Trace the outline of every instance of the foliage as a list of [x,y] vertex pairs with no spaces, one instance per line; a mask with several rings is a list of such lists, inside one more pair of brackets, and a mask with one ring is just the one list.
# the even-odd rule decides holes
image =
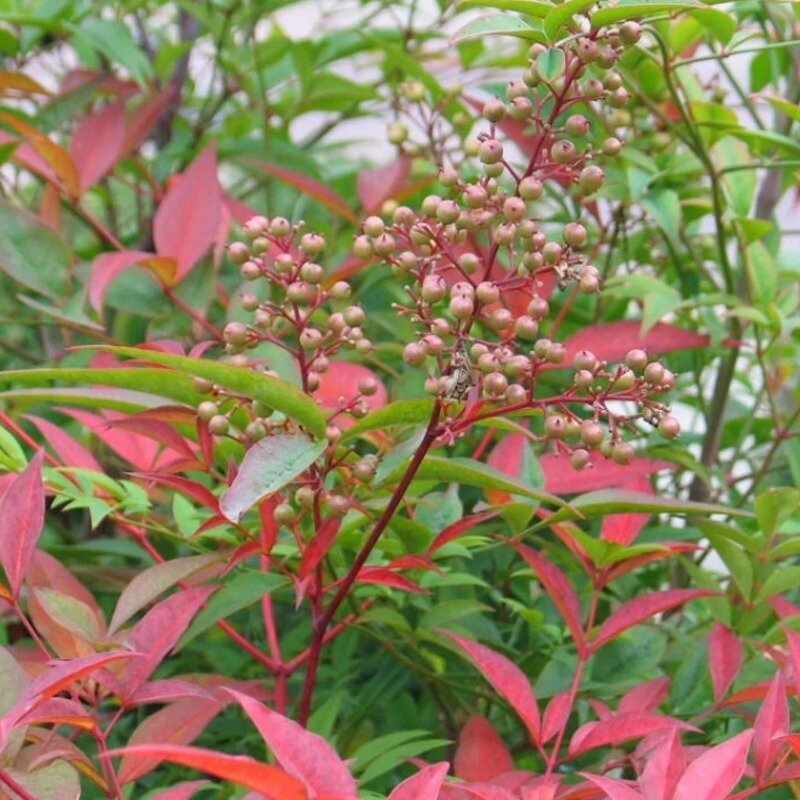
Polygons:
[[2,371],[0,375],[0,795],[25,800],[86,797],[452,800],[710,800],[795,797],[800,779],[800,734],[793,732],[800,678],[798,356],[796,233],[784,221],[796,198],[800,88],[795,3],[478,0],[436,4],[363,2],[316,8],[314,31],[286,32],[306,4],[125,2],[6,4],[0,11],[0,83]]

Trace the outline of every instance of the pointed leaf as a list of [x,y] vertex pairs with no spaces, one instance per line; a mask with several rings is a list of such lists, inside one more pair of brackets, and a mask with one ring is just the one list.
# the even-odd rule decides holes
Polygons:
[[484,716],[477,714],[470,716],[460,732],[454,759],[454,773],[460,779],[472,782],[489,781],[495,776],[514,769],[514,761],[497,731]]
[[303,784],[282,769],[267,765],[246,756],[235,756],[223,755],[212,750],[182,745],[139,745],[107,751],[109,756],[125,756],[133,759],[154,758],[182,765],[261,793],[271,800],[308,800],[308,795]]
[[636,711],[653,711],[666,700],[670,689],[670,679],[664,676],[647,681],[636,686],[623,696],[618,705],[619,712]]
[[666,470],[675,470],[675,464],[671,462],[643,457],[636,457],[627,465],[620,465],[598,453],[593,454],[590,462],[592,466],[579,471],[573,469],[568,458],[562,455],[547,453],[540,457],[539,462],[545,476],[545,488],[554,494],[577,494],[618,487],[630,487],[638,479]]
[[151,796],[148,800],[189,800],[198,791],[203,788],[211,785],[207,780],[199,780],[198,781],[184,782],[176,785],[168,789],[161,791],[156,794]]
[[231,485],[220,498],[220,512],[232,522],[239,522],[246,511],[261,500],[282,488],[311,466],[327,447],[327,441],[316,442],[301,434],[278,434],[264,438],[249,448]]
[[222,555],[218,553],[208,553],[202,555],[173,559],[153,566],[135,575],[119,596],[109,627],[109,634],[112,635],[123,624],[170,587],[221,559]]
[[76,128],[70,144],[70,153],[78,173],[80,193],[83,193],[93,186],[107,174],[114,167],[121,155],[125,137],[126,126],[123,102],[115,102],[107,105],[95,112],[83,118]]
[[677,784],[685,769],[686,763],[685,755],[681,744],[679,730],[672,728],[664,733],[661,741],[654,750],[647,754],[647,760],[643,771],[639,779],[639,785],[648,800],[670,800]]
[[673,728],[696,730],[693,726],[670,717],[652,712],[624,712],[598,722],[587,722],[575,732],[570,743],[569,754],[573,756],[591,749],[616,744],[633,739],[641,738],[657,731]]
[[43,451],[39,451],[21,473],[17,475],[7,488],[0,502],[0,561],[7,577],[12,594],[16,597],[32,561],[38,539],[42,531],[44,523],[44,492],[41,472],[43,460]]
[[708,590],[680,589],[651,593],[628,601],[618,608],[603,622],[592,644],[592,650],[597,650],[619,634],[656,614],[661,613],[698,598],[711,596],[716,593]]
[[386,165],[362,171],[357,175],[357,193],[363,209],[363,213],[370,214],[379,210],[385,201],[394,197],[408,183],[411,173],[412,159],[406,156],[402,156]]
[[743,656],[742,645],[737,635],[728,628],[716,622],[708,638],[708,660],[715,704],[719,704],[726,695],[738,674],[742,664]]
[[540,715],[535,695],[528,679],[519,667],[502,655],[478,643],[447,631],[439,631],[456,644],[472,661],[484,677],[515,711],[526,726],[533,741],[538,743],[540,736]]
[[[320,437],[324,436],[327,425],[325,416],[313,400],[285,381],[244,368],[218,362],[182,356],[141,348],[103,346],[95,348],[125,357],[141,359],[166,366],[185,374],[207,379],[277,410],[296,420]],[[166,384],[172,379],[168,373],[163,375],[163,380]],[[135,373],[131,373],[131,380],[135,381]],[[124,372],[127,370],[111,370],[115,372]]]
[[154,216],[153,237],[157,253],[162,257],[174,258],[177,263],[176,281],[180,281],[213,244],[220,223],[222,207],[222,197],[217,175],[217,166],[215,149],[213,144],[206,147],[180,177],[176,184],[167,191]]
[[61,427],[44,418],[26,414],[25,418],[34,424],[44,436],[47,442],[65,466],[82,468],[101,472],[102,468],[90,451],[76,440]]
[[560,732],[564,728],[572,710],[571,694],[567,692],[562,692],[553,696],[548,703],[543,716],[542,729],[542,744],[546,743]]
[[242,707],[259,731],[278,762],[286,771],[301,780],[311,794],[335,796],[339,800],[357,800],[358,794],[355,781],[344,763],[328,742],[319,735],[306,730],[297,723],[266,707],[247,695],[232,689],[225,689]]
[[91,274],[87,284],[88,288],[87,297],[92,308],[99,314],[102,310],[107,290],[118,277],[133,266],[141,264],[154,255],[144,251],[126,251],[99,254],[92,262]]
[[568,627],[575,643],[579,649],[583,646],[584,638],[582,623],[582,616],[578,596],[567,578],[561,570],[541,554],[522,544],[516,544],[515,548],[533,570],[544,587],[551,601],[558,610]]
[[389,796],[387,800],[437,800],[441,788],[449,767],[446,761],[427,765],[418,772],[396,786]]
[[720,744],[711,748],[690,763],[677,785],[672,800],[725,800],[741,779],[747,763],[747,754],[754,732],[749,729]]
[[645,800],[642,794],[639,793],[626,782],[616,779],[609,778],[582,772],[581,775],[602,790],[610,800]]
[[[182,745],[190,744],[203,731],[210,721],[222,709],[222,704],[217,700],[203,700],[199,698],[191,698],[177,701],[147,716],[135,729],[126,743],[131,746],[142,744],[149,745],[161,745],[165,744]],[[149,759],[126,756],[122,760],[117,773],[121,784],[137,780],[157,767],[160,762],[157,758]]]
[[784,739],[789,729],[789,711],[786,687],[781,673],[777,672],[771,684],[768,692],[756,715],[753,731],[754,764],[756,779],[760,782],[765,781],[784,746]]

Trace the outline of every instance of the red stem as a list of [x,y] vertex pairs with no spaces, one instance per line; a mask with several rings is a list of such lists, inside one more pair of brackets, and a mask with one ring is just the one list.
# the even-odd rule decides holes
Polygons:
[[361,569],[392,518],[428,451],[438,436],[437,427],[441,412],[441,403],[436,401],[425,434],[410,463],[368,538],[357,555],[348,572],[342,580],[336,593],[320,617],[315,620],[312,641],[308,650],[308,663],[301,701],[299,715],[300,724],[306,725],[310,714],[313,695],[322,647],[327,629],[336,612],[349,593]]

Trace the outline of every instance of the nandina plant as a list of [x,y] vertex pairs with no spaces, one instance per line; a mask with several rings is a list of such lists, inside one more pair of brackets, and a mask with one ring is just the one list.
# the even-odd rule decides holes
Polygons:
[[[680,270],[687,265],[673,198],[652,175],[645,193],[634,132],[650,137],[663,115],[685,115],[687,147],[709,182],[722,276],[730,292],[729,227],[741,238],[753,294],[766,306],[765,263],[753,231],[727,219],[723,187],[693,107],[675,87],[661,20],[640,24],[653,8],[598,7],[582,2],[531,10],[542,18],[507,25],[533,39],[522,74],[490,100],[436,93],[418,79],[398,85],[388,137],[398,149],[396,162],[358,176],[364,216],[352,231],[352,257],[341,261],[341,232],[314,233],[301,220],[253,214],[223,198],[213,145],[206,147],[160,198],[150,242],[129,251],[103,222],[77,207],[112,251],[93,259],[87,298],[101,312],[112,282],[136,263],[150,269],[166,299],[194,322],[192,344],[153,337],[138,348],[106,342],[86,366],[5,373],[5,381],[34,387],[55,379],[124,391],[33,390],[33,398],[59,402],[59,413],[90,430],[126,467],[87,447],[43,415],[4,415],[3,461],[9,472],[0,513],[0,558],[13,649],[1,656],[10,681],[2,699],[0,780],[11,797],[122,796],[152,787],[162,799],[186,797],[209,786],[157,767],[166,760],[239,785],[254,798],[355,798],[361,787],[389,788],[416,758],[416,773],[393,789],[391,798],[744,797],[783,791],[797,773],[788,707],[799,665],[791,597],[795,491],[768,491],[758,496],[755,521],[720,491],[714,476],[722,423],[712,416],[699,461],[671,450],[681,428],[669,405],[683,369],[668,353],[705,347],[708,336],[658,319],[682,306],[663,279],[640,273],[602,285],[612,265],[629,263],[628,235],[638,253],[660,239]],[[217,289],[227,321],[205,317],[178,292],[219,235],[223,202],[242,216],[243,239],[230,244]],[[75,575],[50,554],[58,520],[85,508],[91,527],[112,535],[84,543],[105,584],[74,560]],[[231,729],[234,702],[254,722],[277,766]],[[353,211],[329,188],[275,169],[352,223]],[[652,54],[661,54],[669,102],[633,75]],[[660,231],[633,229],[619,172]],[[694,470],[691,498],[662,492],[678,463]],[[674,3],[652,13],[676,12],[674,38],[685,44],[697,19]],[[644,319],[622,319],[597,299],[641,300]],[[743,330],[733,314],[723,356],[735,366]],[[731,367],[719,370],[712,406],[726,405]],[[481,111],[474,133],[463,137],[465,107]],[[725,563],[722,577],[703,568],[712,551]],[[42,549],[45,489],[54,497]],[[50,453],[40,452],[30,425],[49,439]],[[469,42],[480,28],[472,21],[455,39]],[[632,91],[642,103],[641,114],[627,110]],[[727,506],[696,503],[716,494]],[[758,485],[777,446],[754,476]],[[190,213],[203,191],[202,215]]]

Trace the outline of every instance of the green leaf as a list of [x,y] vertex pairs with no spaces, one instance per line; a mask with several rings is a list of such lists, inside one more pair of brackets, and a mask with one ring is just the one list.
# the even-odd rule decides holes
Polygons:
[[134,81],[143,87],[152,76],[152,68],[149,60],[138,46],[129,28],[121,21],[104,19],[88,16],[79,27],[70,26],[76,39],[84,42],[113,63],[119,64],[129,72]]
[[61,297],[66,293],[66,276],[70,261],[70,252],[66,244],[54,230],[29,212],[0,199],[0,269],[21,285],[54,299]]
[[643,334],[663,317],[680,306],[683,301],[679,292],[674,288],[655,277],[637,273],[619,276],[609,280],[605,288],[605,293],[615,297],[633,299],[639,299],[644,301],[644,312],[642,322],[642,328]]
[[753,565],[747,554],[743,549],[726,538],[707,532],[708,539],[728,569],[745,602],[750,602],[753,584]]
[[163,406],[166,397],[129,390],[102,389],[96,386],[91,389],[71,389],[67,388],[57,389],[20,389],[0,392],[0,398],[16,401],[17,407],[38,403],[46,403],[50,405],[65,405],[98,409],[109,409],[128,413]]
[[550,83],[563,75],[565,68],[565,54],[562,48],[551,48],[539,54],[536,63],[536,69],[539,76],[545,82]]
[[343,434],[340,441],[345,441],[370,430],[381,429],[394,425],[417,425],[425,423],[430,419],[434,403],[433,399],[411,399],[409,400],[398,400],[370,413],[348,428]]
[[[88,349],[100,349],[123,357],[136,358],[164,365],[185,374],[204,378],[275,409],[298,421],[319,437],[324,437],[327,425],[323,412],[313,400],[286,381],[259,373],[249,369],[214,361],[193,358],[137,348],[102,345]],[[165,376],[164,382],[171,380],[170,376]]]
[[455,32],[450,38],[451,43],[455,44],[472,39],[481,39],[488,36],[501,35],[509,35],[517,37],[537,40],[542,38],[541,33],[521,18],[505,14],[493,14],[484,16],[471,21]]
[[459,0],[458,4],[459,10],[474,8],[494,8],[500,10],[505,10],[516,11],[537,18],[544,18],[553,8],[553,4],[549,2],[543,2],[540,0]]
[[316,442],[301,434],[277,434],[265,438],[257,442],[248,449],[233,482],[220,498],[220,512],[229,520],[237,524],[245,512],[262,499],[276,492],[304,471],[325,451],[327,444],[325,440]]
[[682,220],[680,201],[677,192],[667,189],[663,189],[652,193],[642,201],[642,204],[651,215],[670,240],[674,242],[678,239]]
[[28,462],[24,452],[14,436],[4,427],[0,427],[0,463],[8,470],[12,472],[18,472],[24,469]]
[[795,589],[800,585],[800,566],[792,565],[781,565],[774,570],[764,581],[756,598],[756,602],[760,602],[776,594]]
[[218,622],[247,607],[259,600],[262,596],[271,592],[285,584],[285,578],[278,574],[253,571],[245,571],[239,573],[229,580],[214,594],[206,605],[195,618],[177,645],[176,650],[180,650],[196,637]]
[[778,288],[778,276],[777,267],[772,256],[761,241],[756,241],[748,246],[745,253],[745,262],[749,288],[753,299],[758,304],[764,306],[774,302]]
[[[731,208],[737,217],[748,217],[754,198],[757,186],[757,176],[753,170],[737,170],[730,173],[722,173],[722,179]],[[723,138],[714,145],[712,155],[716,164],[722,169],[735,166],[750,164],[752,160],[749,152],[744,144],[728,135]]]
[[581,14],[595,4],[595,0],[567,0],[554,8],[548,13],[544,20],[543,25],[544,31],[550,41],[554,41],[562,27],[576,14]]
[[663,513],[706,516],[712,514],[751,516],[750,512],[737,508],[662,497],[625,490],[598,490],[573,498],[569,505],[560,509],[546,519],[537,523],[525,532],[529,533],[534,532],[557,522],[574,519],[600,517],[616,513]]
[[791,102],[779,96],[768,94],[762,94],[759,99],[764,100],[791,119],[800,123],[800,105]]
[[[414,479],[443,481],[450,483],[455,482],[487,489],[495,489],[530,498],[555,506],[570,507],[565,501],[547,492],[535,488],[521,481],[513,479],[501,472],[483,463],[466,458],[448,458],[429,456],[422,463]],[[398,480],[402,471],[397,469],[389,476],[389,480]]]
[[383,456],[377,469],[374,478],[374,482],[376,486],[382,485],[388,476],[408,462],[423,440],[425,431],[421,427],[417,432],[401,442]]
[[770,537],[777,532],[782,524],[800,509],[800,490],[792,488],[771,488],[759,494],[755,501],[755,515],[764,537]]
[[703,27],[704,30],[709,31],[722,45],[727,45],[738,28],[737,22],[731,15],[720,9],[716,8],[707,7],[705,8],[698,8],[689,12]]
[[596,29],[620,21],[631,19],[636,19],[699,8],[697,3],[676,1],[674,2],[634,2],[621,4],[617,6],[605,7],[600,9],[591,15],[592,26]]

